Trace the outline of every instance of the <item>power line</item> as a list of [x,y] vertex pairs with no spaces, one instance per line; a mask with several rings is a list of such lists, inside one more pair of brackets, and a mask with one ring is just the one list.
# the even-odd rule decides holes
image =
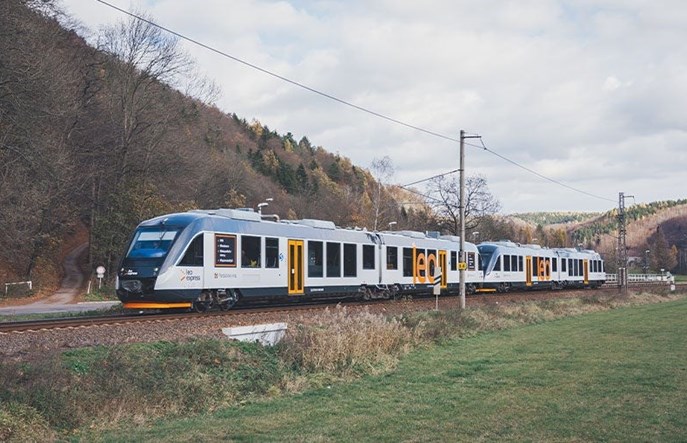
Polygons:
[[[220,50],[140,16],[116,6],[104,0],[95,0],[100,3],[138,20],[165,31],[179,38],[217,54],[235,61],[256,70],[303,89],[352,108],[391,122],[435,137],[454,142],[460,143],[460,139],[452,137],[402,121],[345,100],[306,85],[249,62]],[[559,185],[568,189],[595,198],[615,202],[614,200],[592,194],[565,184],[556,180],[545,176],[510,159],[486,147],[482,141],[482,146],[466,143],[464,144],[474,147],[480,148],[518,167],[543,179]],[[426,181],[456,172],[458,170],[425,179],[406,185],[408,186]]]
[[448,172],[440,174],[427,178],[419,180],[403,185],[398,185],[403,188],[404,188],[417,184],[437,178],[441,177],[455,173],[459,171],[459,169],[455,169]]

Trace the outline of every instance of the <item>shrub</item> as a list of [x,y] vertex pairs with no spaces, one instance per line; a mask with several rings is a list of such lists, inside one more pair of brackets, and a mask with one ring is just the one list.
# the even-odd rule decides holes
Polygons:
[[5,404],[0,404],[0,441],[5,442],[47,442],[56,440],[56,436],[44,418],[33,408],[24,404],[14,402],[10,402]]
[[346,308],[338,307],[332,310],[327,309],[315,318],[313,322],[298,324],[288,330],[286,336],[279,346],[280,353],[286,362],[308,372],[329,372],[339,376],[347,376],[359,373],[382,371],[395,364],[397,357],[408,351],[417,340],[416,335],[396,319],[387,320],[384,316],[372,314],[368,311],[358,314],[349,314]]

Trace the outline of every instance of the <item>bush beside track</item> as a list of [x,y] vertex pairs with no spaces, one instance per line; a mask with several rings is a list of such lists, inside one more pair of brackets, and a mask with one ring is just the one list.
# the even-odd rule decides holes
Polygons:
[[307,323],[291,326],[284,342],[273,348],[264,348],[258,345],[208,339],[179,342],[162,342],[86,348],[36,357],[28,361],[0,363],[0,380],[4,389],[0,392],[0,440],[16,441],[39,440],[43,441],[77,435],[88,429],[100,430],[129,424],[142,425],[162,417],[184,417],[257,400],[306,390],[370,374],[390,372],[402,356],[414,348],[458,337],[469,337],[480,333],[624,306],[674,300],[682,295],[664,294],[632,294],[625,298],[606,295],[472,308],[462,312],[453,310],[407,314],[393,320],[369,312],[352,316],[343,308],[330,309]]

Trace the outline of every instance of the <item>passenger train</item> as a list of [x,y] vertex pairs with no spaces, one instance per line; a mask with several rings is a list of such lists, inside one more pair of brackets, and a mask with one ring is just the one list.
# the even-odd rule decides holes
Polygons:
[[[388,298],[402,295],[431,294],[436,284],[442,293],[458,293],[460,238],[413,231],[370,232],[364,229],[342,229],[327,221],[310,219],[298,220],[280,220],[275,216],[263,216],[250,210],[219,209],[192,211],[161,216],[142,222],[134,232],[117,274],[116,293],[126,309],[192,309],[202,312],[212,308],[229,309],[240,299],[306,299],[335,297]],[[548,249],[531,246],[524,247],[508,242],[475,244],[464,242],[466,292],[487,291],[505,291],[513,288],[581,286],[598,286],[604,281],[603,263],[596,252],[570,249]]]

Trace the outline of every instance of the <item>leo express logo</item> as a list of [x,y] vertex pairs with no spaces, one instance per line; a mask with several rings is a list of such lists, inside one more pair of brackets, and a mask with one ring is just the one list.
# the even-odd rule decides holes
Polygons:
[[194,275],[192,270],[179,270],[180,277],[180,281],[182,282],[186,281],[187,282],[201,281],[201,277],[198,275]]

